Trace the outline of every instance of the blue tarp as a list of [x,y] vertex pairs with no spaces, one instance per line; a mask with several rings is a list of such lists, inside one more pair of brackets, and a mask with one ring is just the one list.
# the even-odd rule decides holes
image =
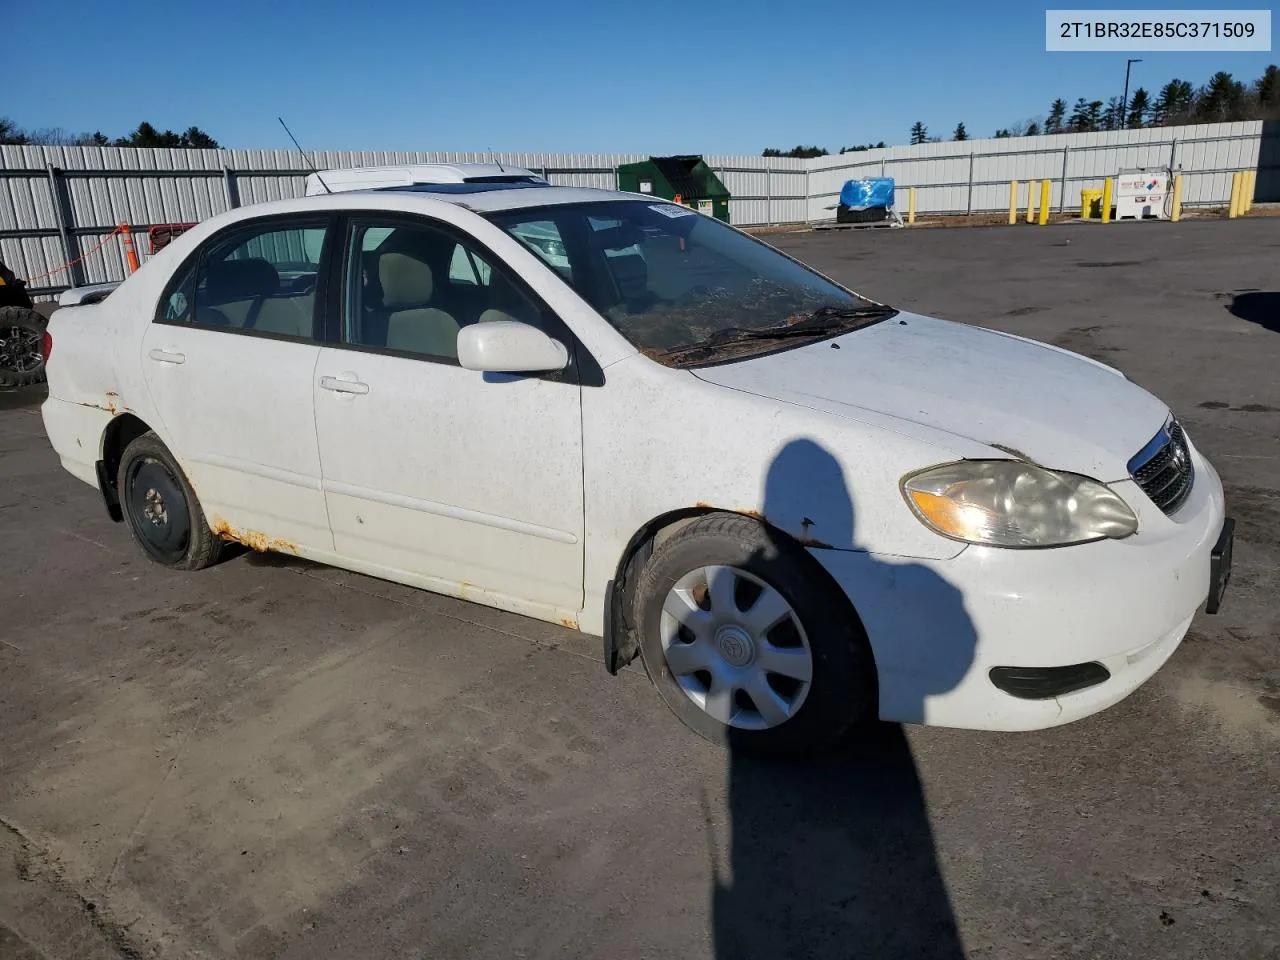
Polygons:
[[886,177],[878,177],[847,181],[840,192],[840,203],[848,208],[861,209],[877,207],[892,208],[894,199],[895,179]]

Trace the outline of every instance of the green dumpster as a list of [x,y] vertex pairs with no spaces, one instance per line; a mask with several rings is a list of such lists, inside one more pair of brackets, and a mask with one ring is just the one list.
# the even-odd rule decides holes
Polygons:
[[628,192],[644,194],[678,202],[729,224],[730,194],[714,171],[696,154],[664,157],[651,157],[647,160],[619,166],[617,170],[619,189]]

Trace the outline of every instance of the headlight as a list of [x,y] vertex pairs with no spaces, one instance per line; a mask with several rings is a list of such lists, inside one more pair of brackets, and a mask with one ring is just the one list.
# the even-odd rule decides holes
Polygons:
[[1124,500],[1106,486],[1079,475],[1049,471],[1026,462],[1005,460],[974,461],[946,464],[906,477],[902,486],[905,497],[919,519],[940,534],[953,539],[981,545],[1017,548],[1060,546],[1108,538],[1123,538],[1137,531],[1137,518]]

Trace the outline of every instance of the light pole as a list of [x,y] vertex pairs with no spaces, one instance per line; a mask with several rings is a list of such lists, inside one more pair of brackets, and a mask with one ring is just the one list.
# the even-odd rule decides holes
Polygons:
[[1128,93],[1131,67],[1133,63],[1142,62],[1141,58],[1127,59],[1126,66],[1126,71],[1123,100],[1122,98],[1120,123],[1121,129],[1126,128],[1129,111],[1128,102]]

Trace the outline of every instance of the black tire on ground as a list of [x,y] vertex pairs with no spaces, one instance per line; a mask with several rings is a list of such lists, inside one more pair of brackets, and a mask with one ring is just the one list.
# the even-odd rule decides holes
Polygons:
[[857,210],[841,205],[837,209],[837,222],[854,224],[861,223],[872,223],[884,221],[889,218],[888,207],[873,207]]
[[43,316],[33,309],[19,306],[0,307],[0,386],[15,387],[39,383],[45,381],[45,369],[42,348],[42,344],[47,322]]
[[[733,514],[709,514],[686,525],[658,547],[643,569],[634,596],[633,621],[639,625],[642,658],[652,682],[669,708],[691,729],[711,741],[773,754],[805,754],[833,745],[856,724],[874,719],[877,713],[877,682],[874,661],[864,630],[846,600],[802,547],[753,519]],[[807,638],[813,666],[810,687],[794,714],[775,726],[753,730],[725,724],[709,715],[689,696],[671,673],[662,645],[662,615],[668,594],[682,577],[704,566],[734,566],[780,593],[796,615]]]
[[225,542],[213,534],[193,490],[175,459],[154,432],[148,432],[132,440],[122,455],[117,476],[117,489],[122,510],[134,538],[147,556],[158,563],[175,569],[196,570],[210,566],[218,560]]

